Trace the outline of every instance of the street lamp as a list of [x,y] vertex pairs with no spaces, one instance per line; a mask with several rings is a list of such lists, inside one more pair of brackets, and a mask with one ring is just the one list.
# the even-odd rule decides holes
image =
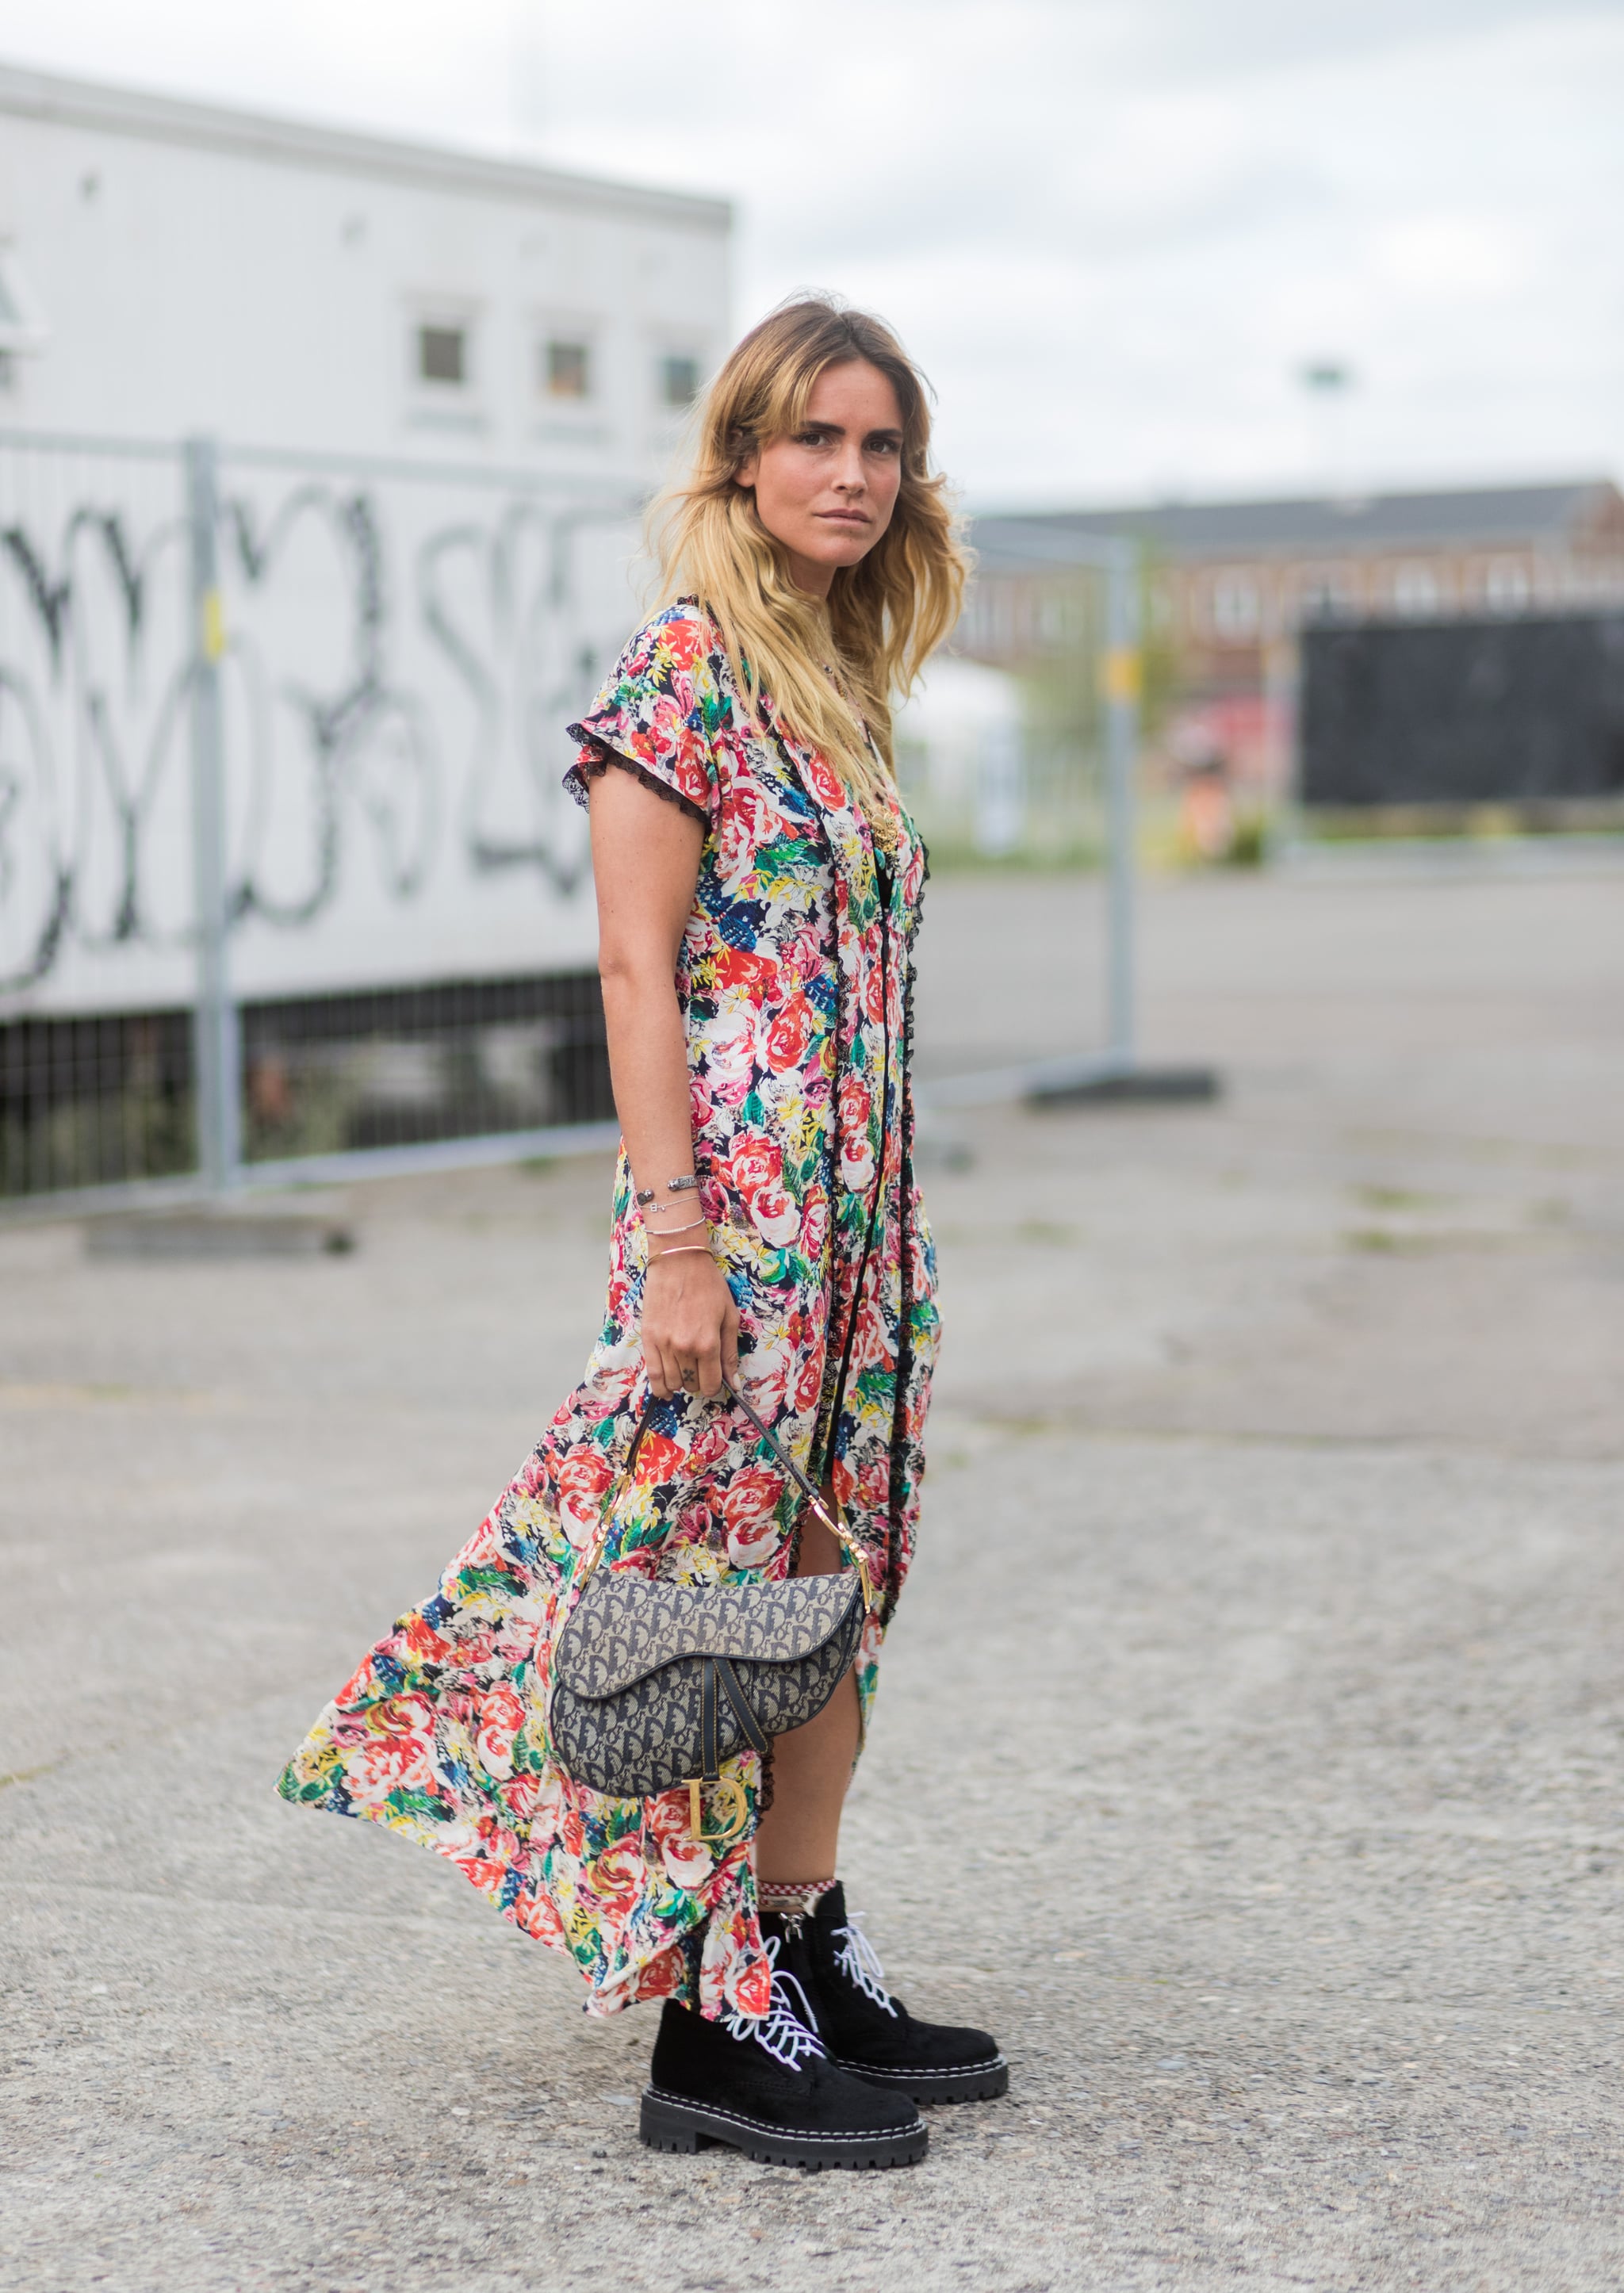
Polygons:
[[1327,493],[1333,496],[1348,489],[1346,410],[1355,383],[1353,369],[1344,360],[1320,356],[1304,362],[1298,370],[1298,379],[1314,409],[1312,454]]

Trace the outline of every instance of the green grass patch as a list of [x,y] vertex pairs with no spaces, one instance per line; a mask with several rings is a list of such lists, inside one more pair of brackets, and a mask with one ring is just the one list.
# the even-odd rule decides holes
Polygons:
[[1348,1189],[1352,1198],[1368,1209],[1394,1212],[1431,1211],[1446,1207],[1450,1198],[1443,1195],[1382,1185],[1358,1185]]

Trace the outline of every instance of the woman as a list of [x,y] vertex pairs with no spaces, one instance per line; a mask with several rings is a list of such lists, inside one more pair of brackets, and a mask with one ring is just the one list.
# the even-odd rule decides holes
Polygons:
[[[1003,2056],[987,2034],[917,2023],[889,1994],[835,1876],[840,1815],[915,1533],[924,1414],[937,1340],[933,1255],[911,1164],[910,962],[926,858],[889,773],[890,699],[955,621],[965,570],[929,454],[922,381],[881,323],[812,298],[779,310],[735,348],[706,398],[692,476],[666,499],[659,526],[669,604],[635,635],[586,718],[570,781],[589,808],[611,1069],[622,1129],[605,1324],[582,1382],[427,1604],[399,1622],[323,1714],[280,1780],[283,1795],[401,1828],[456,1862],[518,1926],[574,1957],[597,2013],[654,1997],[665,2002],[640,2130],[654,2146],[690,2151],[713,2138],[776,2163],[894,2164],[925,2153],[917,2100],[991,2096],[1008,2084]],[[854,1666],[815,1722],[726,1765],[696,1836],[686,1789],[626,1802],[574,1785],[549,1766],[540,1716],[550,1625],[641,1421],[650,1416],[613,1522],[621,1562],[698,1582],[743,1570],[767,1578],[840,1567],[840,1552],[721,1387],[735,1381],[782,1446],[842,1507],[882,1594]]]

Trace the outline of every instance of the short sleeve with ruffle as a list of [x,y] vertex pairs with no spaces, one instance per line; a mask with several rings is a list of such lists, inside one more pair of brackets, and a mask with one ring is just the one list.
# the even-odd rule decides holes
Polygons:
[[719,635],[707,617],[687,604],[678,604],[649,620],[629,641],[588,713],[567,729],[581,746],[564,783],[579,802],[586,803],[588,782],[613,765],[633,770],[657,793],[680,804],[707,825],[714,824],[721,808],[717,751],[725,720]]

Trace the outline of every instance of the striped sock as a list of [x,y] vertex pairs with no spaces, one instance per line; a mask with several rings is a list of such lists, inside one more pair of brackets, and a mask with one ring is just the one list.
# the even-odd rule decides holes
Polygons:
[[794,1883],[759,1882],[758,1889],[761,1908],[765,1911],[788,1918],[801,1918],[811,1916],[819,1901],[837,1883],[832,1877],[816,1881]]

